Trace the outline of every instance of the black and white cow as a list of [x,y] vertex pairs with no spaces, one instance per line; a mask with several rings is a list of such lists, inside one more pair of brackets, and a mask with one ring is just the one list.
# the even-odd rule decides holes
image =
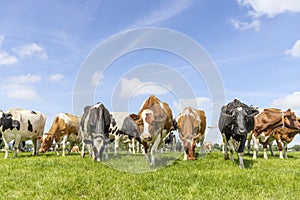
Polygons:
[[238,144],[237,152],[239,160],[239,164],[241,168],[244,168],[244,164],[242,156],[244,150],[245,144],[247,138],[247,134],[253,130],[254,126],[254,116],[259,113],[254,107],[250,107],[236,99],[233,100],[233,101],[222,107],[219,120],[219,129],[221,133],[223,138],[224,150],[225,150],[224,155],[225,159],[228,159],[228,148],[227,146],[229,143],[231,155],[231,160],[234,161],[234,153]]
[[[101,161],[102,159],[103,153],[106,148],[106,145],[110,142],[109,137],[109,131],[111,120],[110,114],[109,112],[102,103],[97,103],[96,105],[90,106],[85,106],[84,111],[80,124],[80,132],[82,143],[82,148],[81,157],[84,157],[85,146],[90,144],[89,152],[92,157],[95,161]],[[108,160],[108,156],[106,152],[106,160]]]
[[15,140],[14,145],[14,157],[17,157],[17,150],[19,145],[21,141],[31,140],[33,144],[34,149],[33,150],[33,155],[37,155],[37,141],[38,136],[42,136],[43,135],[46,119],[45,115],[39,112],[16,108],[12,108],[6,112],[0,111],[0,132],[2,133],[2,137],[5,145],[5,154],[4,158],[6,159],[8,157],[9,143],[10,141]]
[[122,125],[121,132],[126,135],[127,135],[129,140],[131,141],[131,148],[134,155],[135,151],[138,152],[140,148],[142,142],[141,141],[140,135],[137,127],[136,122],[139,118],[138,115],[134,114],[131,114],[125,118]]

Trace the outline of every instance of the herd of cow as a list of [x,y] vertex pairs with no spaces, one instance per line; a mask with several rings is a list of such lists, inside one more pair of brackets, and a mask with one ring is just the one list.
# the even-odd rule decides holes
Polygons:
[[[206,117],[204,111],[195,109],[191,107],[186,108],[174,119],[171,110],[167,103],[161,101],[152,94],[150,97],[145,100],[137,114],[129,114],[125,112],[109,112],[107,108],[101,103],[85,107],[82,116],[76,116],[65,113],[58,114],[54,119],[48,133],[44,133],[44,129],[46,120],[46,116],[39,112],[13,108],[6,112],[0,111],[0,135],[5,145],[5,160],[8,156],[9,142],[14,140],[14,155],[16,158],[20,141],[31,140],[33,145],[33,155],[37,155],[38,151],[43,153],[50,149],[54,141],[56,142],[55,151],[58,153],[59,146],[62,142],[62,155],[65,156],[66,144],[69,141],[71,149],[75,143],[82,144],[81,157],[85,156],[85,147],[87,147],[89,154],[95,161],[101,161],[104,153],[108,160],[107,145],[115,140],[115,154],[117,154],[120,139],[125,138],[135,151],[135,146],[142,146],[147,161],[153,166],[155,166],[155,154],[160,153],[164,143],[172,135],[172,131],[177,130],[179,138],[181,139],[184,149],[184,160],[195,160],[195,145],[200,143],[201,154],[203,153],[206,124]],[[248,150],[249,150],[251,138],[254,142],[254,148],[253,159],[256,159],[259,141],[264,145],[264,157],[267,158],[266,149],[268,144],[270,145],[275,139],[278,145],[280,153],[280,158],[283,158],[282,148],[286,157],[286,146],[300,131],[300,121],[290,109],[283,111],[274,108],[266,109],[259,109],[245,104],[235,99],[222,107],[219,122],[219,128],[223,138],[223,144],[225,159],[228,159],[228,146],[231,153],[231,159],[234,160],[234,152],[237,151],[239,159],[240,167],[244,168],[242,154],[244,151],[245,144],[248,138]],[[281,142],[285,143],[283,149]]]

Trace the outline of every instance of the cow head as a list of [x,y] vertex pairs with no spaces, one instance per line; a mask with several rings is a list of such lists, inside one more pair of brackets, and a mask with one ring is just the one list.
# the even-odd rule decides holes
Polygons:
[[53,143],[53,141],[55,138],[56,137],[52,135],[48,133],[49,134],[47,134],[43,136],[38,136],[38,138],[41,142],[41,146],[39,150],[40,153],[44,153],[50,149]]
[[95,161],[100,161],[102,160],[102,156],[105,149],[105,146],[110,143],[110,141],[109,139],[104,136],[106,135],[98,134],[94,134],[94,133],[90,135],[91,137],[91,139],[84,139],[84,141],[83,142],[88,145],[91,145],[92,149],[92,156]]
[[142,123],[138,122],[139,123],[139,127],[143,127],[143,130],[141,136],[141,140],[144,141],[152,141],[158,132],[162,131],[166,123],[166,119],[167,119],[166,113],[162,105],[158,104],[154,104],[150,109],[144,109],[142,112]]
[[236,134],[241,135],[245,135],[250,131],[248,130],[247,129],[247,124],[250,119],[246,111],[243,107],[238,107],[234,109],[233,110],[232,115],[233,125],[233,129],[235,133]]
[[300,129],[300,123],[299,118],[297,118],[295,114],[290,110],[292,109],[289,109],[283,113],[282,120],[283,126],[285,126],[292,129]]

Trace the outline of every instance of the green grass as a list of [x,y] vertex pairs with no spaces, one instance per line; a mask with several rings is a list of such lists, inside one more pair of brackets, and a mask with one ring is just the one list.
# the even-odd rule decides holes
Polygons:
[[289,160],[280,160],[277,155],[267,160],[259,157],[256,161],[252,161],[252,156],[244,155],[246,169],[239,169],[238,163],[233,163],[228,160],[224,161],[221,152],[214,152],[194,161],[182,161],[183,155],[173,162],[167,159],[171,156],[165,156],[155,171],[144,173],[126,173],[115,169],[118,168],[132,170],[138,168],[143,170],[154,169],[145,164],[144,155],[129,156],[123,155],[108,162],[97,163],[88,157],[81,159],[77,153],[64,157],[57,157],[52,151],[46,154],[33,157],[26,153],[19,153],[19,157],[14,159],[11,152],[7,160],[3,160],[4,154],[0,152],[0,199],[106,199],[252,199],[299,199],[300,193],[300,153],[289,153]]

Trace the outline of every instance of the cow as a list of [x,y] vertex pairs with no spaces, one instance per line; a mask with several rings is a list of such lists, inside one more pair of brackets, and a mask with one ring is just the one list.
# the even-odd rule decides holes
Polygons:
[[137,121],[139,120],[139,116],[136,114],[131,114],[125,118],[122,125],[121,132],[129,137],[128,138],[128,139],[131,143],[132,144],[128,143],[129,147],[129,153],[130,151],[134,154],[140,150],[141,140],[139,131],[137,125]]
[[137,136],[138,136],[135,131],[128,128],[130,127],[126,127],[126,122],[128,125],[128,119],[129,121],[130,117],[129,113],[125,112],[111,112],[111,123],[109,131],[109,137],[111,142],[114,142],[114,155],[117,156],[120,142],[122,142],[127,146],[128,152],[133,152],[131,153],[135,154],[135,147],[137,146],[138,147],[139,145],[135,145]]
[[183,143],[184,149],[184,156],[183,160],[195,160],[195,151],[196,143],[201,143],[201,153],[203,153],[203,144],[205,136],[206,122],[206,117],[204,111],[195,109],[191,107],[187,107],[180,113],[176,120],[177,124],[177,129],[179,136]]
[[211,142],[205,142],[204,147],[205,151],[207,152],[211,152],[213,148],[213,146]]
[[76,116],[66,113],[59,113],[59,114],[55,116],[52,124],[48,132],[43,136],[44,137],[40,136],[38,138],[41,142],[41,146],[39,150],[40,153],[44,153],[50,149],[53,143],[54,140],[56,144],[55,147],[55,151],[58,156],[60,155],[59,153],[59,149],[61,142],[62,144],[62,156],[65,156],[66,144],[68,142],[70,142],[70,148],[68,152],[69,154],[71,150],[75,143],[79,144],[80,142],[79,131],[79,126],[81,117],[80,116]]
[[[151,94],[143,103],[138,113],[138,118],[136,121],[136,125],[139,132],[142,143],[145,153],[146,161],[150,162],[150,166],[155,166],[155,152],[161,153],[161,149],[163,144],[163,139],[167,136],[170,131],[174,129],[173,124],[173,117],[172,112],[170,108],[167,103],[161,102],[158,98]],[[149,159],[151,154],[151,160]]]
[[169,132],[171,133],[164,139],[164,143],[167,149],[168,146],[170,150],[170,152],[175,152],[176,150],[176,137],[174,133],[173,132]]
[[19,145],[21,141],[31,140],[33,145],[33,151],[32,155],[37,155],[38,151],[37,150],[37,145],[38,147],[37,141],[38,137],[43,134],[46,120],[46,116],[40,112],[34,111],[18,108],[11,108],[6,112],[0,111],[0,131],[2,134],[2,138],[4,142],[5,146],[5,154],[4,159],[8,159],[9,142],[15,139],[14,150],[14,157],[17,157],[17,150]]
[[[253,131],[252,138],[254,142],[254,148],[253,159],[257,159],[257,154],[259,142],[260,141],[263,143],[267,141],[270,136],[272,135],[272,131],[278,127],[285,128],[300,130],[300,123],[297,118],[295,114],[289,109],[285,111],[281,111],[280,109],[272,108],[267,108],[262,110],[259,114],[254,117],[255,122],[255,126]],[[264,148],[264,158],[267,159],[266,149],[266,145]]]
[[[99,102],[92,106],[85,106],[84,111],[80,124],[80,133],[82,144],[81,158],[84,158],[85,154],[85,146],[90,144],[89,152],[92,157],[95,161],[102,161],[103,152],[106,150],[106,145],[110,143],[109,136],[109,131],[111,120],[110,114],[106,107],[101,103]],[[108,155],[106,151],[106,160],[108,160]]]
[[234,100],[221,108],[221,111],[218,126],[223,138],[224,156],[225,160],[229,159],[228,154],[228,143],[230,147],[229,149],[231,154],[231,161],[234,162],[234,153],[237,147],[239,163],[240,168],[244,168],[244,164],[242,155],[244,151],[245,143],[247,138],[247,134],[253,130],[254,126],[254,116],[259,113],[256,108],[247,105],[243,103],[236,99]]
[[74,146],[71,148],[71,152],[77,153],[81,153],[80,152],[79,146],[75,145],[77,146]]

